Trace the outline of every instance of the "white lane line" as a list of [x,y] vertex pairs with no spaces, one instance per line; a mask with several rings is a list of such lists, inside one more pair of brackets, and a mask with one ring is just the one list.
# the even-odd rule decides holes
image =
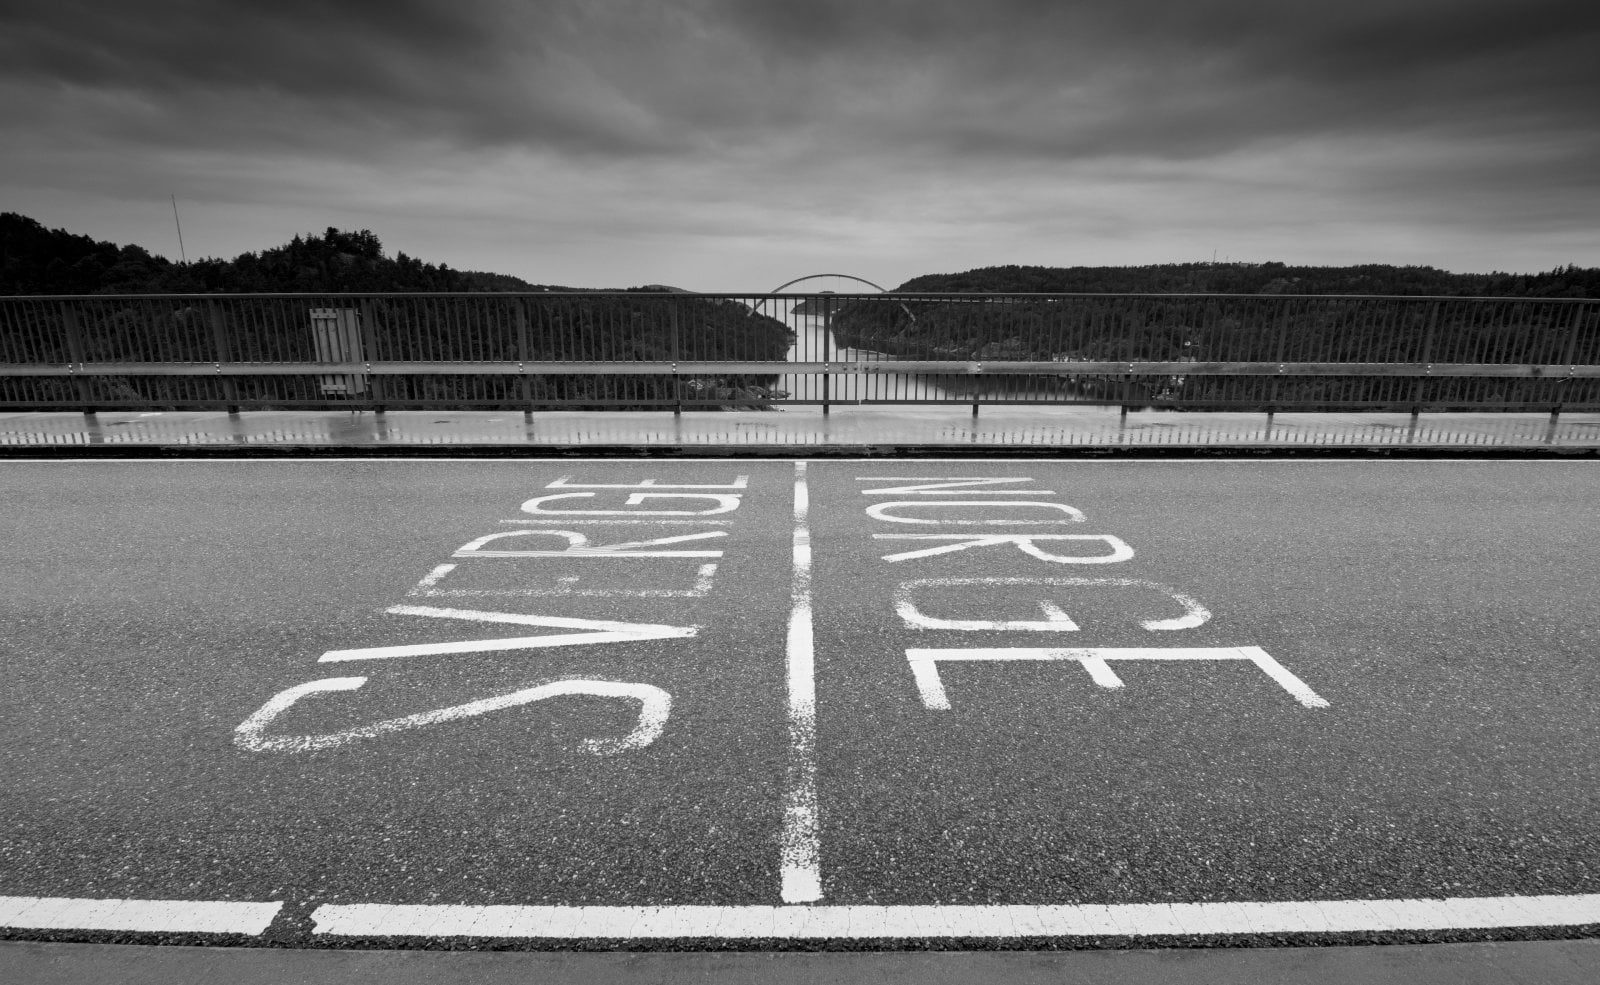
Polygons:
[[781,899],[786,903],[806,903],[821,899],[818,816],[816,795],[814,645],[811,593],[811,551],[808,521],[809,504],[805,462],[795,462],[792,601],[787,637],[788,712],[790,745],[781,840]]
[[19,929],[218,933],[258,935],[264,932],[283,906],[282,902],[236,902],[169,900],[101,899],[15,896],[0,896],[0,927]]
[[[18,456],[6,459],[17,463],[78,465],[85,464],[173,465],[215,463],[224,464],[261,464],[341,462],[438,463],[467,467],[474,465],[507,466],[507,459],[397,455],[319,456],[275,456],[267,460],[258,456],[207,456],[203,458],[104,458],[96,456],[31,458]],[[1197,458],[1181,460],[1185,467],[1203,465],[1241,466],[1358,464],[1364,466],[1473,466],[1488,463],[1548,464],[1553,462],[1576,465],[1588,465],[1582,457],[1536,458],[1476,456],[1471,458],[1441,459],[1319,457],[1309,454],[1286,458]],[[1164,456],[1129,455],[1115,458],[1101,457],[1072,458],[1049,464],[1067,464],[1073,467],[1088,466],[1172,465],[1174,459]],[[907,456],[897,462],[970,464],[973,459],[930,456]],[[793,455],[771,456],[739,455],[739,461],[779,464],[795,462]],[[989,464],[1040,465],[1040,458],[983,458]],[[674,464],[729,463],[727,457],[672,458]],[[613,456],[562,458],[564,462],[616,463],[625,459]],[[840,461],[840,457],[802,459],[807,462],[830,463]]]
[[1009,906],[615,906],[322,905],[314,911],[315,935],[353,937],[410,936],[459,936],[562,939],[591,938],[620,939],[706,938],[721,939],[858,939],[1236,935],[1278,933],[1359,933],[1575,926],[1600,923],[1600,894],[1469,898],[1272,902]]

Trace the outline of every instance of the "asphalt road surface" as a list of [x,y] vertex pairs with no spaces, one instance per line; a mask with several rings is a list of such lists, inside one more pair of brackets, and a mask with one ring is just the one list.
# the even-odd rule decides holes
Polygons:
[[10,938],[466,947],[1065,946],[1574,937],[1600,930],[1600,561],[1600,480],[1592,463],[1555,461],[328,461],[6,462],[0,468],[8,531],[0,580],[0,925]]

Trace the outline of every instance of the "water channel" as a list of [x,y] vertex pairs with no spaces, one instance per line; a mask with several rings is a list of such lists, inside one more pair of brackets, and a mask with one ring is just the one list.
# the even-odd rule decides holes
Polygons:
[[[938,377],[890,371],[867,374],[834,375],[830,379],[829,401],[844,403],[862,401],[949,401],[965,403],[973,399],[972,389],[965,384],[970,380],[985,397],[1045,403],[1068,402],[1075,390],[1068,382],[1051,376],[1008,376],[970,377],[941,386]],[[791,309],[775,316],[795,332],[795,340],[785,357],[788,362],[826,362],[835,363],[866,362],[893,363],[895,356],[875,351],[842,347],[831,335],[821,312],[796,312]],[[791,394],[787,399],[798,401],[821,401],[824,392],[820,375],[786,374],[779,377],[778,388]]]
[[[861,375],[836,375],[831,377],[829,399],[840,403],[867,400],[948,400],[963,401],[971,398],[948,390],[927,377],[909,373],[883,372]],[[895,357],[879,352],[842,347],[832,337],[821,312],[796,312],[791,309],[781,314],[773,313],[795,333],[795,340],[785,357],[788,362],[892,362]],[[790,394],[790,401],[821,401],[823,393],[822,376],[813,374],[783,374],[776,386]]]

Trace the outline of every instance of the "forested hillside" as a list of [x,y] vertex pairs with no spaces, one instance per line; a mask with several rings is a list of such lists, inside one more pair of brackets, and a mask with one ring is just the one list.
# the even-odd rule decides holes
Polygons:
[[[1423,266],[1306,267],[1273,262],[1069,268],[1002,266],[914,278],[900,292],[989,296],[892,300],[842,295],[829,321],[835,344],[901,358],[1062,363],[1063,374],[1012,378],[990,373],[948,380],[948,388],[1056,387],[1091,397],[1182,405],[1261,406],[1281,401],[1346,406],[1452,405],[1488,401],[1529,407],[1600,400],[1595,379],[1430,379],[1423,383],[1349,375],[1219,376],[1202,372],[1137,380],[1070,373],[1075,361],[1556,364],[1600,361],[1600,304],[1573,301],[1600,297],[1600,269],[1568,266],[1537,274],[1457,274]],[[401,254],[390,258],[373,232],[328,230],[254,253],[177,265],[135,246],[99,242],[9,212],[0,215],[0,295],[90,295],[70,310],[55,302],[1,305],[0,362],[329,362],[312,319],[337,317],[364,360],[433,362],[782,361],[794,337],[788,326],[745,305],[655,285],[625,293],[540,286],[503,274],[455,270]],[[362,391],[393,406],[452,407],[762,405],[776,396],[774,375],[570,374],[456,374],[444,365],[435,372],[361,379]],[[237,380],[131,375],[78,377],[101,400],[139,406],[176,406],[193,398],[249,406],[301,406],[330,403],[329,390],[313,376],[241,377]],[[271,293],[320,295],[295,299],[172,300],[148,294],[255,295]],[[67,393],[65,380],[5,381],[8,388],[51,387],[50,400]],[[454,299],[351,297],[378,293],[473,295]]]
[[[313,294],[310,299],[220,299],[214,303],[137,298],[76,302],[73,308],[82,356],[74,356],[59,305],[28,303],[7,314],[0,332],[0,362],[144,361],[189,362],[218,359],[217,337],[227,338],[228,359],[240,362],[304,362],[320,360],[311,311],[341,309],[350,311],[351,343],[365,346],[364,359],[402,361],[782,361],[793,337],[785,324],[740,305],[689,296],[667,287],[638,288],[636,296],[533,284],[509,275],[456,270],[400,254],[390,258],[373,232],[328,230],[259,252],[176,265],[135,246],[121,246],[46,227],[20,214],[0,214],[0,295]],[[360,382],[393,406],[562,407],[765,404],[777,377],[590,374],[515,376],[434,373],[375,377]],[[188,399],[224,399],[223,383],[191,377],[108,376],[91,379],[101,399],[127,405],[176,406]],[[235,383],[241,406],[289,406],[324,402],[328,396],[316,377],[245,377]],[[388,292],[422,294],[471,292],[476,298],[345,299],[347,295]],[[495,299],[506,292],[520,293],[519,299]],[[36,385],[15,379],[12,389]],[[47,381],[63,393],[66,381]]]
[[1459,274],[1424,266],[1363,265],[1344,267],[1289,266],[1278,262],[1258,263],[1198,263],[1113,267],[996,266],[956,273],[924,275],[903,283],[898,290],[911,292],[962,293],[1139,293],[1432,295],[1488,297],[1600,297],[1600,268],[1581,268],[1570,265],[1539,274]]
[[[1600,270],[1570,266],[1539,274],[1454,274],[1432,268],[1375,265],[1341,268],[1291,267],[1281,264],[1198,264],[1137,267],[1057,268],[1009,266],[914,278],[899,291],[957,295],[949,298],[843,299],[832,323],[838,344],[903,359],[1056,362],[1068,371],[1074,362],[1274,363],[1471,363],[1554,364],[1600,360],[1600,304],[1572,304],[1570,300],[1600,296]],[[1140,379],[1072,374],[1011,379],[987,370],[981,376],[951,379],[947,385],[997,394],[1024,387],[1054,387],[1085,395],[1169,405],[1258,407],[1280,402],[1340,406],[1465,405],[1482,401],[1530,407],[1597,400],[1595,380],[1437,378],[1421,386],[1395,378],[1319,373],[1271,378],[1193,374]]]
[[178,265],[134,245],[120,246],[58,229],[50,230],[31,218],[10,212],[0,214],[0,295],[33,295],[154,293],[365,292],[522,291],[541,289],[514,276],[455,270],[444,264],[425,263],[403,253],[387,258],[378,237],[369,231],[347,232],[329,227],[323,235],[297,236],[283,246],[241,254],[232,260],[210,258]]

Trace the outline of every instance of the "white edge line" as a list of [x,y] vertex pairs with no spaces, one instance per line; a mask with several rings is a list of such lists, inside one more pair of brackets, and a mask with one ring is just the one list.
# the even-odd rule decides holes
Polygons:
[[1570,926],[1600,923],[1600,894],[1421,899],[1217,903],[927,906],[516,906],[328,904],[314,910],[315,935],[327,937],[446,936],[565,939],[589,938],[834,939],[1204,936],[1276,933],[1342,933],[1459,930]]
[[246,902],[0,896],[0,927],[22,929],[213,933],[256,935],[264,933],[283,906],[282,901]]
[[[87,456],[81,458],[8,456],[0,460],[18,463],[81,464],[157,464],[331,462],[367,462],[380,461],[422,463],[527,465],[562,462],[640,463],[658,460],[662,463],[725,463],[733,461],[830,464],[862,460],[869,456],[834,456],[802,459],[791,456],[758,457],[741,455],[703,458],[634,459],[618,456],[602,456],[586,458],[499,458],[394,456],[372,456],[234,457],[209,456],[190,458],[130,458]],[[1568,457],[1532,458],[1475,456],[1463,459],[1428,459],[1390,458],[1352,459],[1341,456],[1298,455],[1284,458],[1198,458],[1181,460],[1185,465],[1204,464],[1234,466],[1250,464],[1317,464],[1358,462],[1372,464],[1444,464],[1467,465],[1489,462],[1593,464],[1588,459]],[[1125,456],[1113,458],[1015,458],[983,457],[984,463],[1099,465],[1170,464],[1175,460],[1167,456]],[[949,457],[897,456],[894,461],[973,463],[973,458]],[[151,448],[167,447],[151,444]]]

